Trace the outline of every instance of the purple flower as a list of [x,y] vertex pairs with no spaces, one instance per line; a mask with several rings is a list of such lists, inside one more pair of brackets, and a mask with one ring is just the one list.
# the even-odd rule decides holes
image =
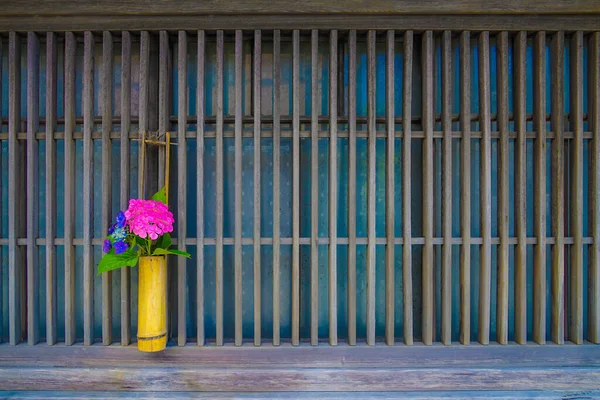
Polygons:
[[115,224],[117,228],[122,228],[124,227],[126,223],[126,219],[125,215],[123,211],[120,211],[117,216],[116,219],[116,224]]
[[116,227],[116,224],[114,224],[110,226],[108,230],[108,235],[112,235]]
[[110,251],[111,247],[111,241],[108,239],[106,239],[103,244],[103,251],[104,253],[108,253]]
[[121,254],[125,252],[128,248],[128,244],[123,241],[118,241],[114,243],[115,254]]

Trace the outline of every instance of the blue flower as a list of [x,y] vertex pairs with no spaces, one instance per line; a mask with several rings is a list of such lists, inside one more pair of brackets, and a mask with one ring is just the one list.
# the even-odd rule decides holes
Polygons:
[[108,235],[114,234],[113,233],[116,227],[116,224],[114,224],[110,226],[108,230]]
[[127,232],[125,228],[117,228],[119,227],[115,228],[111,236],[114,239],[117,241],[122,241],[126,238],[127,234]]
[[108,253],[110,251],[111,247],[111,241],[108,239],[106,239],[103,244],[103,251],[104,253]]
[[121,254],[125,252],[128,248],[128,244],[123,241],[118,241],[114,243],[115,254]]
[[124,228],[124,227],[126,223],[126,218],[124,212],[120,211],[117,216],[116,219],[116,224],[115,224],[117,228]]

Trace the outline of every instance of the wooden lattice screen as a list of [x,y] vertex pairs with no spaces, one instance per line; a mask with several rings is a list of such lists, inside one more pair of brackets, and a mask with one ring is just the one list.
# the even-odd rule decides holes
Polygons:
[[[16,345],[20,340],[92,344],[100,335],[104,344],[128,344],[135,336],[135,269],[95,276],[103,236],[113,216],[137,191],[137,139],[141,131],[163,135],[169,130],[176,141],[172,197],[177,221],[177,245],[194,253],[192,261],[181,259],[171,268],[171,327],[178,344],[253,340],[253,344],[329,340],[329,344],[366,340],[366,344],[422,341],[499,342],[600,342],[600,203],[597,196],[600,183],[600,33],[587,31],[563,32],[263,30],[199,31],[44,33],[11,33],[1,37],[2,127],[2,338]],[[148,178],[155,190],[165,182],[164,170],[156,167],[165,155],[149,153]]]

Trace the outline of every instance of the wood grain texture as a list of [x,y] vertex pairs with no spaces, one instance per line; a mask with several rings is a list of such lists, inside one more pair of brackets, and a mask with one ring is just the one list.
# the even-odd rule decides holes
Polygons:
[[329,199],[328,203],[329,207],[329,242],[328,265],[328,291],[329,313],[329,345],[337,345],[338,338],[337,335],[337,261],[337,220],[338,180],[337,165],[338,161],[337,150],[338,145],[337,132],[338,94],[338,32],[333,29],[330,33],[329,64],[330,64],[329,79],[329,115],[330,119],[329,124],[330,137],[329,142]]
[[[300,34],[298,30],[293,30],[292,59],[292,118],[293,116],[292,127],[293,134],[292,141],[292,222],[292,309],[292,320],[291,335],[292,344],[299,345],[300,335],[300,246],[299,240],[300,226],[300,126],[299,118],[300,112]],[[331,307],[329,312],[331,315]]]
[[94,48],[95,44],[92,32],[86,31],[84,35],[83,78],[83,131],[84,135],[83,140],[83,297],[84,325],[83,332],[85,345],[91,345],[94,341],[94,288],[93,281],[95,274],[93,251],[91,240],[93,231],[94,207],[93,197],[94,177],[93,143],[91,133],[93,129],[94,87],[94,76],[93,72],[94,62]]
[[583,244],[582,240],[583,234],[583,33],[579,30],[572,35],[570,49],[571,83],[570,81],[571,93],[570,122],[575,135],[572,145],[570,191],[571,198],[570,202],[571,212],[570,216],[571,230],[574,240],[571,250],[570,279],[569,341],[580,345],[583,341],[583,259]]
[[197,123],[196,160],[196,229],[197,233],[196,246],[197,255],[196,262],[196,272],[197,344],[199,346],[204,346],[205,342],[205,316],[204,307],[205,303],[204,286],[204,218],[205,213],[204,204],[204,151],[205,147],[204,138],[204,132],[205,128],[203,123],[205,112],[205,50],[206,42],[205,33],[202,29],[197,32],[197,92],[196,115],[200,123]]
[[57,210],[56,191],[56,142],[53,137],[56,129],[57,89],[57,42],[55,33],[47,33],[46,38],[46,120],[45,124],[46,134],[45,142],[46,160],[46,181],[45,185],[46,195],[45,211],[46,225],[45,235],[46,243],[45,275],[46,279],[46,344],[54,345],[58,340],[57,327],[58,310],[57,305],[57,287],[56,248],[54,244],[54,240],[56,233],[56,214]]
[[395,265],[394,254],[395,246],[394,242],[395,232],[395,205],[396,207],[394,184],[395,132],[394,109],[394,65],[395,43],[395,32],[391,30],[386,33],[386,128],[387,132],[386,145],[386,177],[385,184],[386,192],[385,196],[386,210],[386,236],[387,240],[386,249],[386,262],[385,285],[386,289],[385,298],[385,321],[386,330],[385,336],[386,344],[390,345],[394,345],[394,310],[395,290],[394,279]]
[[481,147],[480,185],[481,223],[482,241],[480,259],[479,301],[478,316],[479,320],[478,333],[478,339],[481,344],[488,344],[490,333],[491,293],[491,140],[490,133],[491,129],[490,114],[490,87],[489,32],[481,32],[478,39],[479,53],[479,125],[482,132]]
[[507,344],[509,332],[509,245],[508,241],[509,233],[509,126],[509,51],[508,32],[503,31],[496,37],[498,50],[497,65],[497,80],[498,100],[497,104],[498,116],[498,128],[500,135],[498,150],[499,154],[498,170],[498,227],[500,239],[500,244],[497,250],[498,265],[497,270],[497,323],[496,334],[499,344]]
[[242,50],[242,30],[235,30],[235,37],[235,125],[234,127],[235,131],[234,170],[235,168],[234,185],[235,208],[234,215],[235,234],[234,255],[234,282],[235,343],[236,346],[241,346],[242,342],[242,233],[242,126]]
[[534,129],[537,133],[534,145],[534,234],[537,238],[537,243],[534,247],[533,285],[533,340],[540,344],[545,344],[546,340],[546,230],[546,133],[546,121],[545,117],[546,103],[545,91],[546,79],[546,32],[539,32],[535,34],[533,50],[534,67]]
[[349,132],[348,147],[348,256],[348,343],[351,345],[356,345],[357,314],[356,293],[357,268],[356,255],[356,154],[356,97],[357,51],[357,34],[355,30],[349,31],[348,46],[348,113],[349,123],[348,128]]
[[423,78],[422,91],[423,129],[425,136],[423,144],[423,233],[425,240],[423,248],[422,271],[422,339],[424,344],[432,345],[434,334],[433,326],[434,322],[434,284],[433,255],[434,251],[433,244],[433,222],[434,214],[433,210],[434,162],[433,136],[434,124],[434,48],[432,31],[426,31],[422,37],[422,72]]
[[[130,168],[130,146],[129,135],[131,127],[131,71],[132,67],[131,58],[131,50],[132,41],[130,32],[124,30],[121,35],[121,116],[120,155],[120,171],[128,171]],[[126,346],[130,344],[131,340],[131,270],[128,268],[121,268],[120,306],[121,318],[121,334],[120,341],[122,346]],[[121,210],[127,208],[130,195],[130,183],[129,174],[121,174],[120,179],[120,194],[119,201]]]
[[[461,232],[462,244],[460,254],[460,283],[461,287],[460,298],[460,342],[466,345],[470,344],[471,332],[470,326],[471,310],[470,290],[471,250],[471,193],[470,174],[461,174]],[[460,126],[462,131],[461,150],[461,167],[463,171],[471,168],[471,100],[470,38],[470,34],[467,30],[461,33],[460,44],[460,75],[461,79],[460,96]]]
[[[107,232],[112,220],[112,170],[111,166],[112,154],[112,142],[110,136],[112,129],[112,104],[113,70],[112,66],[113,60],[113,38],[111,32],[103,32],[101,76],[102,126],[102,175],[101,179],[102,189],[101,220],[101,233]],[[103,345],[109,345],[112,341],[112,280],[113,270],[102,274],[102,340]],[[124,173],[119,175],[119,179],[128,174]]]
[[443,147],[443,172],[442,203],[442,226],[444,242],[442,249],[441,293],[442,299],[441,314],[442,318],[441,335],[440,341],[448,346],[451,342],[452,320],[452,139],[452,122],[451,118],[452,112],[452,54],[451,31],[444,31],[442,39],[442,128],[444,132]]
[[555,239],[555,243],[552,247],[552,293],[551,338],[554,343],[563,344],[565,339],[564,326],[564,274],[565,270],[564,221],[565,202],[564,141],[562,134],[564,130],[564,43],[565,39],[564,32],[557,32],[552,39],[552,129],[555,133],[555,138],[552,145],[552,234]]
[[588,340],[596,344],[600,343],[600,32],[594,32],[589,43],[589,70],[590,76],[588,80],[589,84],[589,122],[594,135],[594,139],[590,148],[591,158],[591,175],[590,208],[592,212],[592,225],[590,229],[594,239],[590,250],[589,283],[590,281],[589,304]]
[[38,343],[40,337],[39,326],[39,265],[38,248],[35,241],[38,235],[38,222],[39,218],[38,209],[39,204],[38,197],[39,188],[38,183],[38,144],[35,135],[39,127],[39,80],[40,46],[38,35],[30,31],[27,35],[27,140],[26,151],[27,155],[26,162],[26,207],[27,219],[26,224],[27,246],[26,250],[27,280],[27,341],[30,346]]
[[557,14],[562,13],[589,14],[600,13],[600,5],[593,0],[582,0],[566,2],[555,0],[542,4],[534,0],[524,0],[517,3],[507,3],[500,0],[453,0],[441,2],[436,0],[406,0],[400,3],[383,0],[375,0],[368,3],[357,0],[348,1],[343,4],[328,2],[321,0],[308,0],[300,3],[289,0],[285,0],[273,3],[268,0],[251,1],[227,0],[198,2],[191,0],[182,0],[176,5],[167,0],[148,1],[138,2],[132,1],[102,0],[94,2],[72,2],[65,0],[47,0],[42,2],[34,0],[6,0],[3,7],[7,16],[34,15],[38,16],[55,15],[75,16],[80,15],[92,16],[103,15],[170,15],[266,14],[280,13],[287,14],[363,14],[464,14]]
[[515,129],[517,136],[515,147],[515,228],[517,239],[517,244],[515,250],[515,291],[514,295],[515,313],[514,338],[517,343],[524,344],[527,340],[527,275],[526,218],[527,212],[526,193],[527,167],[526,160],[527,156],[526,139],[526,66],[527,36],[526,32],[522,31],[516,34],[514,40],[514,90],[515,96],[514,103]]
[[280,238],[280,142],[280,81],[281,76],[280,63],[280,31],[275,29],[273,43],[273,252],[273,345],[277,347],[280,343]]
[[[148,112],[149,100],[150,56],[150,37],[149,32],[144,31],[140,33],[139,82],[139,136],[144,139],[149,128],[149,119]],[[138,197],[145,197],[146,163],[146,146],[140,146],[138,161]]]
[[254,345],[258,347],[261,343],[261,244],[260,240],[261,236],[261,209],[260,205],[261,195],[261,154],[262,150],[261,141],[261,88],[262,54],[262,46],[261,31],[258,30],[254,32],[254,41],[253,72],[254,76],[253,83],[254,87],[253,91],[254,123],[254,244],[253,248],[254,252]]
[[216,91],[216,113],[217,117],[216,132],[217,137],[216,140],[216,281],[216,344],[219,346],[223,345],[223,257],[223,222],[224,218],[223,201],[224,192],[223,187],[223,180],[224,176],[223,165],[223,118],[224,108],[223,104],[224,98],[223,78],[224,58],[224,31],[217,31],[217,43],[216,50],[217,54]]
[[[187,146],[184,132],[186,129],[186,117],[188,113],[187,74],[187,68],[188,42],[187,33],[183,31],[178,31],[177,63],[178,107],[177,112],[178,120],[177,124],[178,130],[177,163],[177,223],[178,249],[186,252],[187,221],[188,217],[187,208]],[[187,315],[186,310],[187,288],[187,258],[183,257],[177,257],[177,319],[178,323],[177,334],[177,342],[178,346],[184,346],[187,340]]]
[[402,264],[403,272],[403,287],[404,343],[407,345],[413,345],[413,299],[412,288],[413,284],[412,277],[412,246],[411,239],[412,235],[411,228],[412,221],[411,206],[412,197],[411,182],[411,176],[412,128],[411,124],[406,122],[411,120],[412,112],[412,105],[413,53],[413,48],[414,36],[413,31],[407,31],[404,35],[404,54],[403,99],[403,121],[402,128],[404,136],[403,141],[403,185],[402,189],[403,203],[403,260]]
[[318,345],[319,303],[318,299],[319,289],[319,270],[318,247],[319,197],[318,196],[319,192],[318,175],[318,158],[319,148],[318,139],[319,127],[318,123],[319,109],[319,84],[318,80],[319,64],[319,57],[318,48],[319,34],[316,29],[311,32],[311,141],[311,268],[311,277],[310,281],[311,289],[311,345],[315,346]]

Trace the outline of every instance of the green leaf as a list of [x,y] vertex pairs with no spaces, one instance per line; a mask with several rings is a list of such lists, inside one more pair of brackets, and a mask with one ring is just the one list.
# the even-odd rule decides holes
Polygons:
[[191,259],[191,255],[189,253],[175,249],[170,249],[156,248],[153,253],[153,255],[174,255],[183,256]]
[[167,203],[166,188],[166,186],[164,186],[164,187],[154,194],[151,198],[151,200],[153,200],[161,202],[165,204]]
[[169,233],[166,233],[159,238],[158,237],[156,244],[155,243],[156,248],[169,249],[172,243],[172,241],[171,237]]
[[121,254],[116,254],[112,248],[111,251],[103,256],[98,266],[98,274],[117,269],[123,267],[133,267],[137,264],[139,256],[139,252],[134,250],[130,249]]

